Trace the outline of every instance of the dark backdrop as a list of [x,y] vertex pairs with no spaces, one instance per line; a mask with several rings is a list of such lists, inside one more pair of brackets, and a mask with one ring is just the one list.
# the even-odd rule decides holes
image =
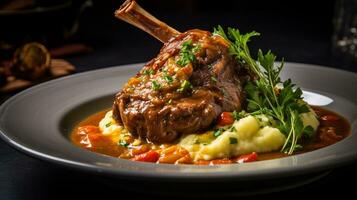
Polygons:
[[[287,61],[319,64],[353,71],[357,71],[354,62],[346,62],[332,53],[331,44],[331,38],[333,31],[332,21],[335,1],[331,0],[323,1],[300,0],[286,1],[278,1],[274,0],[264,1],[255,0],[247,1],[231,1],[227,0],[211,1],[198,0],[194,1],[182,0],[138,0],[141,5],[159,19],[180,31],[196,28],[211,30],[217,25],[237,27],[244,32],[255,30],[263,35],[251,43],[253,53],[259,48],[266,50],[270,49],[280,57],[284,57]],[[4,142],[0,140],[0,199],[4,200],[23,199],[61,199],[81,195],[82,199],[94,197],[124,199],[128,194],[135,199],[145,199],[151,197],[126,192],[118,188],[111,188],[96,182],[89,175],[43,162],[24,155],[7,146]],[[61,43],[57,42],[49,43],[49,47],[57,47],[65,43],[83,43],[94,48],[90,53],[67,56],[65,58],[77,66],[79,72],[116,65],[138,62],[146,62],[157,54],[162,45],[159,41],[135,27],[115,19],[113,15],[114,11],[123,2],[118,0],[112,1],[93,0],[93,6],[85,11],[80,19],[79,29],[76,35]],[[357,175],[356,164],[337,169],[324,178],[306,186],[280,193],[271,194],[264,197],[269,199],[284,198],[306,198],[310,192],[322,196],[328,196],[337,192],[343,195],[354,194],[354,185],[345,183],[345,179],[351,181]],[[43,22],[53,23],[44,17]],[[0,27],[0,31],[5,31],[4,27]],[[251,199],[263,197],[251,197]]]
[[[193,1],[185,0],[181,1],[177,0],[169,1],[161,0],[151,1],[140,0],[139,3],[146,9],[159,19],[180,31],[196,28],[209,30],[218,25],[236,27],[245,32],[254,30],[260,32],[262,36],[254,40],[251,44],[254,53],[259,48],[266,50],[270,49],[280,57],[284,57],[288,61],[309,63],[340,67],[350,66],[349,63],[336,62],[336,58],[332,55],[331,38],[333,31],[333,18],[335,1],[329,0],[323,2],[306,0],[294,1],[279,1],[275,0],[265,1],[231,1],[227,0],[211,1],[197,0]],[[94,1],[93,8],[87,11],[81,19],[81,26],[76,38],[93,46],[97,53],[95,58],[88,54],[85,59],[91,60],[92,67],[99,67],[127,63],[147,61],[157,54],[161,46],[160,42],[144,32],[113,17],[113,13],[122,1]],[[83,57],[70,59],[81,66],[86,64],[85,60],[82,64]]]

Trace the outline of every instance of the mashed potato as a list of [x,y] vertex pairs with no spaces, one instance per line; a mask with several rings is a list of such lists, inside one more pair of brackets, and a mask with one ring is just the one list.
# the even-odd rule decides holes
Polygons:
[[[225,127],[225,130],[217,137],[214,136],[214,132],[210,131],[200,135],[196,134],[191,134],[184,137],[180,140],[179,144],[190,152],[192,159],[196,161],[201,159],[206,160],[210,160],[220,158],[230,157],[253,152],[261,153],[274,151],[278,150],[282,147],[286,140],[285,135],[281,133],[278,129],[273,127],[275,125],[273,120],[267,116],[263,115],[258,115],[256,116],[248,116],[237,121],[231,126],[235,128]],[[319,125],[319,122],[314,112],[310,107],[310,112],[301,114],[300,116],[304,126],[311,126],[316,131]]]
[[[252,116],[248,116],[237,121],[235,121],[231,128],[222,132],[218,137],[214,137],[214,133],[211,131],[201,135],[192,134],[185,137],[181,140],[179,144],[190,152],[192,159],[196,161],[201,159],[206,160],[212,160],[212,159],[229,157],[254,152],[260,153],[261,152],[268,152],[276,150],[279,150],[286,140],[285,136],[276,128],[265,126],[261,127],[261,124],[259,120]],[[212,137],[207,136],[212,134]]]
[[99,129],[101,130],[102,134],[107,135],[118,135],[123,131],[124,127],[117,124],[114,119],[112,115],[112,111],[108,111],[105,116],[99,123]]

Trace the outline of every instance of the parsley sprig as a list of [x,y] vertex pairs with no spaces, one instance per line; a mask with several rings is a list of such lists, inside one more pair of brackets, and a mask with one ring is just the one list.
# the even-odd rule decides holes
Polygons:
[[230,43],[229,50],[230,54],[236,57],[236,58],[242,65],[247,67],[253,74],[257,76],[257,79],[249,81],[245,87],[245,90],[247,94],[247,110],[251,115],[263,114],[271,116],[277,121],[277,127],[282,133],[286,135],[286,141],[281,150],[281,151],[291,155],[296,149],[302,148],[300,144],[298,144],[300,138],[304,135],[310,137],[313,135],[314,131],[311,126],[304,126],[300,116],[303,113],[309,112],[309,108],[302,100],[302,90],[294,85],[290,79],[282,82],[279,75],[284,65],[284,60],[279,65],[275,65],[276,56],[269,50],[265,55],[260,49],[258,52],[257,60],[253,59],[249,51],[248,43],[252,37],[261,35],[255,31],[242,35],[238,29],[228,28],[227,34],[221,26],[216,27],[214,30],[214,34],[219,35],[225,39]]

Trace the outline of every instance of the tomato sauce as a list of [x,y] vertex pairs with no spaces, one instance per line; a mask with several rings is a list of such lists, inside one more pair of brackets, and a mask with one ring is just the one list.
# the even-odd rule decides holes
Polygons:
[[[78,146],[94,152],[125,159],[129,159],[137,161],[163,163],[178,164],[186,164],[209,165],[222,164],[239,163],[280,158],[289,156],[290,155],[280,152],[260,153],[259,155],[253,152],[253,153],[232,158],[219,159],[208,161],[201,160],[194,162],[191,159],[188,151],[175,144],[169,144],[157,145],[149,143],[145,143],[128,149],[125,145],[120,145],[112,140],[112,138],[104,135],[99,130],[98,125],[108,110],[106,110],[95,114],[80,122],[70,135],[71,142]],[[343,117],[334,112],[318,107],[312,107],[317,115],[320,122],[315,138],[309,140],[302,138],[302,142],[303,148],[300,150],[293,153],[298,154],[315,150],[335,143],[347,137],[351,132],[351,128],[349,122]]]

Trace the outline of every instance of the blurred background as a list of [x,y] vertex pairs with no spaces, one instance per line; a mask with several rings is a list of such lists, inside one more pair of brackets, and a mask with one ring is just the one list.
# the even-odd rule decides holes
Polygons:
[[[162,45],[159,41],[146,33],[114,17],[114,12],[125,0],[0,0],[0,103],[25,88],[37,83],[68,74],[124,64],[146,62],[157,55]],[[217,1],[199,0],[137,0],[140,5],[159,19],[180,31],[197,28],[211,31],[218,25],[235,27],[246,33],[253,30],[262,33],[260,37],[251,42],[252,53],[260,48],[265,51],[271,49],[280,59],[284,57],[286,61],[316,64],[357,72],[357,15],[357,0],[328,0],[322,1],[300,0],[281,1],[275,0],[264,1],[252,0],[239,1],[221,0]],[[107,185],[94,185],[85,174],[81,174],[76,171],[65,170],[52,165],[29,158],[0,143],[0,156],[2,160],[0,181],[3,185],[0,189],[1,199],[46,199],[71,195],[77,193],[90,197],[99,193],[103,197],[114,195],[119,197],[123,196],[116,189],[108,191]],[[329,191],[336,191],[336,186],[345,187],[350,184],[341,184],[343,174],[354,174],[355,165],[343,169],[342,174],[334,173],[318,182],[306,186],[303,190],[283,192],[276,195],[268,196],[269,199],[292,194],[303,197],[315,191],[329,195]],[[36,75],[31,67],[39,65],[50,68],[52,73]],[[31,42],[37,42],[44,45],[33,45],[22,47]],[[12,71],[25,66],[29,71]],[[52,60],[48,67],[49,55]],[[32,58],[23,60],[24,56]]]
[[[260,37],[251,42],[252,53],[259,48],[266,50],[271,49],[279,58],[284,57],[286,61],[318,64],[357,72],[356,60],[357,56],[352,54],[356,52],[357,38],[357,29],[349,26],[353,23],[357,24],[356,7],[356,0],[327,0],[322,2],[306,0],[282,1],[275,0],[263,1],[236,1],[222,0],[213,2],[202,0],[138,0],[140,5],[159,19],[180,31],[197,28],[213,31],[213,27],[218,25],[236,27],[245,32],[254,30],[262,33]],[[116,65],[148,61],[156,55],[162,46],[160,42],[146,33],[130,25],[115,18],[113,13],[122,4],[123,0],[110,0],[105,1],[93,0],[0,0],[0,62],[3,66],[10,65],[16,49],[29,42],[39,42],[47,48],[53,58],[64,59],[74,66],[78,72]],[[347,41],[346,34],[353,38]]]

